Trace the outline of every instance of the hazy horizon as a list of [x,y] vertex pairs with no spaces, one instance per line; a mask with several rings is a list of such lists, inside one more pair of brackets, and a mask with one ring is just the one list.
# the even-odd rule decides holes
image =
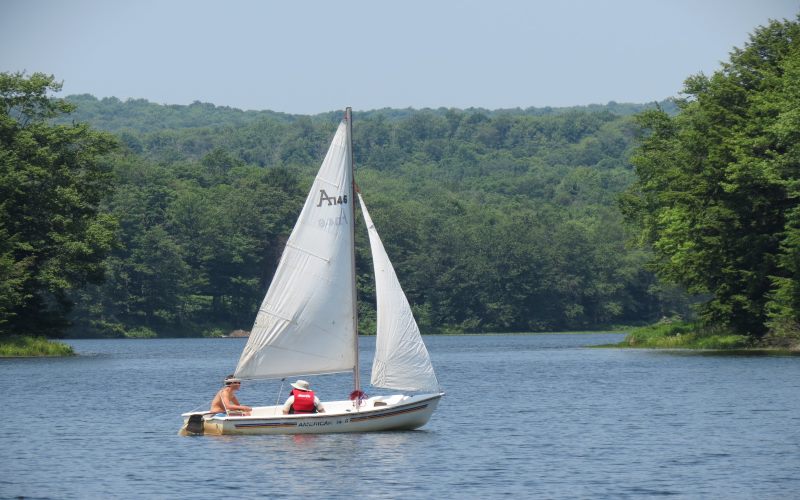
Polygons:
[[153,103],[186,105],[196,101],[245,110],[269,110],[293,114],[317,114],[352,106],[355,110],[447,108],[520,109],[654,102],[678,95],[688,75],[715,72],[734,47],[742,47],[756,27],[771,19],[796,18],[800,2],[785,0],[750,1],[624,0],[603,3],[586,0],[569,0],[556,4],[507,0],[489,4],[476,1],[426,3],[414,0],[398,5],[358,0],[337,3],[291,4],[270,1],[236,0],[223,5],[208,0],[159,2],[150,0],[129,3],[97,0],[5,0],[0,6],[0,71],[44,72],[65,83],[61,95],[90,94],[98,98],[145,99]]

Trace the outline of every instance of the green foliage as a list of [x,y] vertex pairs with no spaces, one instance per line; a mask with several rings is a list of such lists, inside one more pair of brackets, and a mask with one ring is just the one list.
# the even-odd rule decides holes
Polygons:
[[17,333],[58,334],[66,325],[66,315],[71,305],[68,293],[89,283],[100,283],[104,272],[104,260],[115,241],[116,221],[108,214],[100,212],[100,204],[111,191],[111,170],[103,158],[116,148],[116,140],[112,135],[93,131],[86,124],[52,125],[49,120],[71,111],[74,106],[62,100],[51,99],[47,93],[60,90],[61,85],[51,76],[36,73],[32,75],[0,73],[0,284],[0,334]]
[[755,338],[763,337],[770,328],[794,328],[800,317],[800,218],[800,191],[800,141],[800,79],[800,24],[795,21],[775,22],[756,30],[746,48],[733,50],[730,62],[712,76],[696,75],[686,80],[683,99],[678,102],[680,113],[674,118],[659,110],[644,112],[637,120],[648,132],[632,159],[639,178],[620,201],[627,218],[638,225],[640,242],[652,245],[655,252],[653,267],[662,279],[685,286],[691,292],[711,297],[700,309],[704,325],[718,325]]
[[[625,247],[625,232],[615,199],[635,179],[627,158],[637,130],[630,113],[642,106],[615,105],[555,110],[381,110],[358,114],[354,133],[357,179],[423,332],[531,331],[598,328],[612,323],[638,323],[675,313],[686,314],[686,297],[660,287],[643,267],[647,253]],[[77,96],[78,116],[118,134],[127,152],[113,161],[116,191],[105,208],[119,222],[121,243],[106,261],[108,281],[75,293],[74,335],[118,336],[127,329],[143,326],[164,335],[178,336],[219,329],[250,328],[311,182],[341,115],[333,113],[309,117],[243,112],[206,105],[179,107]],[[357,260],[360,333],[374,334],[375,320],[372,269],[365,228],[357,228]]]
[[264,169],[246,166],[222,150],[218,149],[198,161],[180,161],[168,166],[157,165],[132,156],[117,159],[115,166],[117,189],[107,207],[120,223],[121,244],[107,261],[108,278],[105,284],[81,292],[74,320],[81,335],[115,335],[110,328],[121,325],[146,327],[170,336],[190,335],[209,326],[249,326],[266,289],[296,215],[293,211],[303,201],[296,173],[283,168]]
[[773,321],[771,330],[764,338],[762,342],[764,346],[796,351],[800,351],[800,327],[796,321],[788,320],[778,319]]
[[58,356],[71,356],[75,354],[71,346],[63,343],[50,340],[40,337],[20,336],[19,335],[0,337],[0,357],[25,357]]
[[125,338],[140,339],[154,338],[157,337],[156,332],[151,329],[146,327],[141,326],[132,329],[125,332]]
[[671,322],[664,322],[649,326],[636,329],[627,334],[620,347],[682,349],[713,349],[717,350],[732,349],[739,349],[752,347],[752,340],[746,336],[714,329],[708,329],[697,323]]
[[143,99],[130,99],[124,102],[114,97],[98,99],[91,95],[70,95],[67,100],[78,108],[75,118],[82,122],[91,122],[96,127],[102,130],[117,132],[150,132],[156,130],[173,130],[187,128],[226,126],[242,126],[266,119],[288,122],[294,118],[290,115],[268,111],[247,111],[196,101],[187,106],[177,105],[162,106]]
[[225,332],[226,331],[221,328],[213,328],[203,331],[202,336],[208,338],[220,338],[226,336]]

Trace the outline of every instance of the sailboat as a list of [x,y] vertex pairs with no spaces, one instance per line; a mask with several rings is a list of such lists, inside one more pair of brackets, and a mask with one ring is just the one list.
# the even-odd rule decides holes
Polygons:
[[[248,380],[353,372],[353,389],[348,399],[323,402],[324,413],[283,415],[281,405],[254,407],[250,415],[244,416],[227,413],[185,412],[182,432],[190,434],[288,434],[357,432],[415,429],[426,424],[443,396],[426,348],[406,297],[354,180],[352,149],[352,108],[347,108],[312,186],[295,226],[288,240],[270,286],[257,314],[249,339],[242,352],[234,373],[237,378]],[[377,318],[376,344],[370,383],[374,387],[403,392],[398,394],[367,397],[360,389],[354,240],[355,202],[356,196],[367,227],[376,280]]]

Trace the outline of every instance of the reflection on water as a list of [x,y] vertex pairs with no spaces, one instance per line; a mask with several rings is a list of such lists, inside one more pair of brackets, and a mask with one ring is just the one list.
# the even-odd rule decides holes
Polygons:
[[[232,371],[244,343],[242,339],[128,340],[89,340],[73,342],[81,356],[64,360],[0,360],[6,423],[0,442],[0,497],[95,498],[99,497],[152,498],[323,496],[369,498],[493,497],[508,496],[555,498],[598,497],[616,498],[676,495],[684,497],[791,498],[800,486],[800,359],[791,357],[754,357],[690,355],[641,350],[585,349],[583,345],[609,344],[620,337],[611,335],[500,336],[426,337],[439,378],[447,393],[428,425],[417,431],[331,435],[179,437],[180,413],[209,403],[224,376]],[[287,396],[289,384],[277,382],[244,383],[239,399],[247,404],[274,404]],[[312,384],[323,399],[343,399],[350,392],[351,376],[312,377]],[[362,380],[367,380],[374,338],[363,338]]]

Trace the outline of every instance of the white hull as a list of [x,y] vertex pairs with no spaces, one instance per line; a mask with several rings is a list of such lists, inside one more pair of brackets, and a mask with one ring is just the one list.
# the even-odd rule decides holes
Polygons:
[[443,393],[412,396],[399,395],[374,397],[366,400],[356,409],[351,401],[340,401],[322,402],[326,413],[294,415],[282,415],[282,406],[254,407],[251,416],[233,416],[215,415],[205,412],[183,413],[184,425],[181,432],[188,434],[237,435],[342,433],[347,432],[365,432],[415,429],[427,424]]

